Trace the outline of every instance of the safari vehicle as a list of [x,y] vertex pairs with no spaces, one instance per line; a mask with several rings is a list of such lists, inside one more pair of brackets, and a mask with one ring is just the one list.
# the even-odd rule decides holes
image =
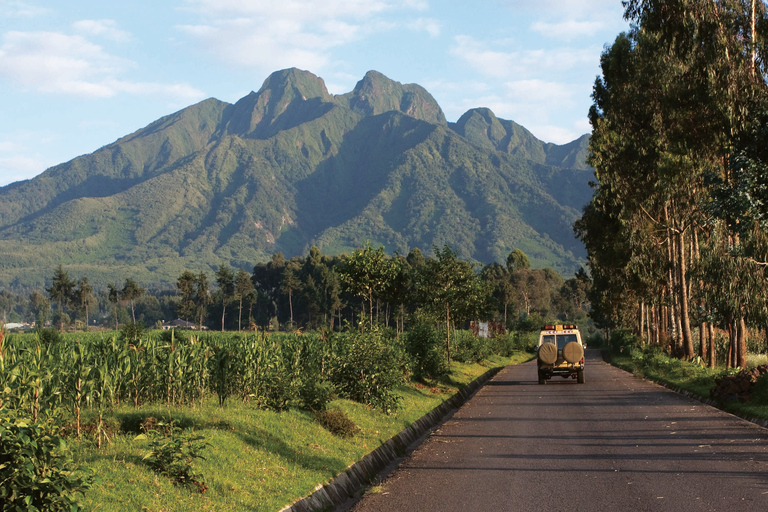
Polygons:
[[547,325],[541,330],[538,345],[538,354],[537,359],[539,384],[546,384],[547,380],[556,375],[566,378],[570,377],[576,379],[579,384],[585,383],[584,366],[584,348],[578,326],[572,325]]

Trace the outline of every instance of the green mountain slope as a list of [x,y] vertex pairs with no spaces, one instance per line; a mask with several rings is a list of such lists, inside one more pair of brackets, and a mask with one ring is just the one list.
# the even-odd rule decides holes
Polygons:
[[448,243],[464,258],[502,262],[513,248],[522,248],[535,266],[549,265],[567,274],[574,272],[583,260],[583,249],[573,236],[571,225],[590,196],[591,170],[585,165],[586,136],[562,147],[543,143],[518,124],[496,118],[489,109],[471,109],[456,123],[449,123],[433,97],[419,85],[397,83],[376,72],[369,72],[349,94],[330,96],[321,78],[305,71],[290,69],[273,73],[261,88],[231,105],[211,98],[166,117],[95,152],[54,167],[33,179],[0,188],[0,286],[39,287],[60,263],[75,277],[86,275],[97,285],[133,278],[148,285],[173,283],[183,269],[211,271],[223,262],[246,269],[280,251],[288,257],[307,253],[312,244],[331,254],[351,251],[368,240],[404,254],[416,246],[427,252]]

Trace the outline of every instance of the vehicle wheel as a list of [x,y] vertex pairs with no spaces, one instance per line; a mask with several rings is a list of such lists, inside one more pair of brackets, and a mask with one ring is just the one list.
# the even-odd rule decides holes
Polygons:
[[539,371],[538,374],[538,381],[540,385],[546,384],[547,380],[546,375],[544,372]]
[[578,371],[577,372],[577,383],[582,384],[586,383],[585,382],[585,374],[583,369]]

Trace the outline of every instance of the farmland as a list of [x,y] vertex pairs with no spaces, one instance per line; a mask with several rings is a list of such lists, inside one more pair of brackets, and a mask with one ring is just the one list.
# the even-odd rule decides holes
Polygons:
[[[44,330],[36,334],[7,334],[2,343],[0,371],[4,436],[14,430],[28,433],[37,425],[43,434],[59,434],[70,449],[51,448],[66,456],[52,457],[47,463],[61,470],[59,485],[64,491],[55,496],[40,496],[40,500],[70,499],[86,510],[164,509],[239,510],[275,510],[308,493],[417,419],[492,366],[508,364],[514,354],[525,358],[524,340],[512,334],[492,340],[480,340],[465,332],[456,334],[452,366],[429,365],[430,355],[445,339],[431,328],[420,328],[399,337],[385,330],[351,331],[342,333],[268,334],[261,332],[192,335],[188,332],[146,332],[136,339],[129,339],[130,331],[64,334]],[[24,483],[17,479],[2,491],[8,493]],[[340,423],[319,423],[328,417],[345,420]]]

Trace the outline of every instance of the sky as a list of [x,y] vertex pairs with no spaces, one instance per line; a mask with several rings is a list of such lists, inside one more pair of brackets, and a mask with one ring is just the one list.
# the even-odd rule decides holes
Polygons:
[[587,115],[602,50],[627,28],[620,0],[134,0],[127,2],[92,0],[0,0],[0,186],[32,178],[50,167],[94,151],[163,117],[210,97],[232,103],[258,88],[272,72],[296,66],[322,78],[331,94],[349,93],[368,70],[375,70],[398,82],[420,84],[432,94],[452,123],[470,108],[488,107],[500,118],[515,121],[546,142],[565,144],[590,131]]

